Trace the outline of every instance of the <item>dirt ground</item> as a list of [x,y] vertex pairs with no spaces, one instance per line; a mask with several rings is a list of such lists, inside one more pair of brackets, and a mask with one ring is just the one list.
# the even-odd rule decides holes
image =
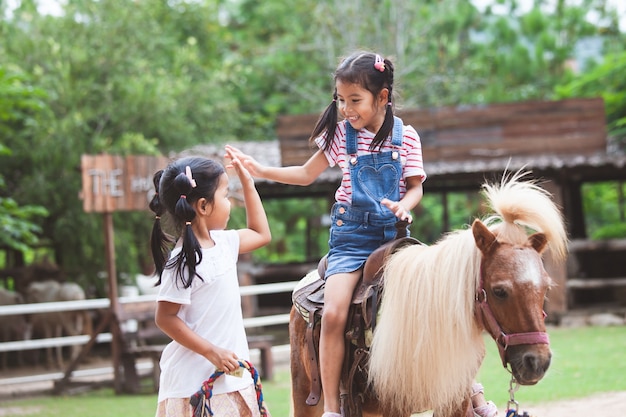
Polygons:
[[[604,393],[591,396],[586,398],[576,399],[546,403],[526,407],[522,404],[519,411],[527,411],[530,417],[609,417],[622,416],[626,415],[626,391],[619,391],[621,392]],[[505,410],[500,410],[499,417],[506,417]]]

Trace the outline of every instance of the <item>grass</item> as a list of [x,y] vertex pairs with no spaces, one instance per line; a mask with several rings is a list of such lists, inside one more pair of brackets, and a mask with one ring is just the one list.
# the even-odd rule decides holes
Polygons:
[[[552,364],[546,375],[537,385],[521,387],[515,394],[515,399],[522,405],[542,402],[586,397],[596,393],[620,391],[626,391],[626,327],[586,327],[573,329],[556,328],[549,330],[553,355]],[[492,400],[500,407],[505,406],[509,396],[508,391],[510,376],[503,368],[494,341],[486,341],[488,353],[478,378],[485,387],[487,398]]]
[[[548,401],[585,397],[599,392],[626,391],[626,327],[612,327],[604,328],[588,327],[575,329],[556,328],[549,331],[554,354],[552,365],[546,376],[538,385],[522,388],[514,395],[522,410],[527,405]],[[156,402],[156,395],[115,396],[111,389],[104,389],[77,396],[55,396],[6,401],[0,401],[0,417],[47,417],[88,415],[92,417],[154,417]],[[486,338],[488,353],[478,378],[485,387],[487,398],[492,400],[502,409],[509,398],[508,390],[510,375],[502,366],[494,342]],[[273,417],[287,417],[289,413],[290,384],[288,371],[280,370],[275,373],[275,380],[263,382],[264,396]]]

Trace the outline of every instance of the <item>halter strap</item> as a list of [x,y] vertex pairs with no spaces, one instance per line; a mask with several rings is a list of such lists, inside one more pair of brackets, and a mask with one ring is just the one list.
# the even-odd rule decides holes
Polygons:
[[[545,332],[530,332],[506,334],[497,321],[487,301],[487,295],[484,288],[483,271],[481,265],[481,270],[480,285],[476,294],[475,300],[476,304],[475,313],[477,321],[485,328],[495,341],[498,347],[503,366],[507,369],[508,360],[506,351],[509,346],[539,344],[549,344],[549,335]],[[546,315],[544,311],[544,319]]]

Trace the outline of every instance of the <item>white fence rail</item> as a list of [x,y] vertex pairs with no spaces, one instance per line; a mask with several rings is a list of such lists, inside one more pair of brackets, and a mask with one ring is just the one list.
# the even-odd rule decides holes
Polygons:
[[[109,309],[110,301],[107,297],[106,299],[92,299],[73,301],[22,304],[6,306],[0,306],[0,321],[8,320],[7,316],[73,311]],[[54,347],[86,344],[90,339],[89,335],[63,337],[5,342],[0,343],[0,352],[18,351]],[[244,286],[240,287],[241,296],[248,296],[289,292],[294,289],[298,281],[285,282]],[[249,328],[286,324],[289,320],[289,314],[276,314],[264,316],[244,318],[244,327]],[[142,302],[156,300],[156,295],[142,295],[134,297],[119,297],[119,303],[125,303]],[[102,333],[97,336],[96,343],[105,343],[112,341],[112,335],[108,333]]]

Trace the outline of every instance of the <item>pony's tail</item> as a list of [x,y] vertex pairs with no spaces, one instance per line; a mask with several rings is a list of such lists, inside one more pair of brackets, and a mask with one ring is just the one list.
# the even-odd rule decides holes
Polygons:
[[[554,202],[550,193],[538,185],[537,181],[525,179],[531,172],[522,169],[512,174],[505,173],[500,183],[490,184],[483,184],[483,193],[489,205],[502,219],[506,223],[529,228],[537,232],[541,232],[546,235],[551,254],[558,260],[564,260],[567,254],[568,241],[561,210]],[[493,219],[486,219],[487,224]]]

